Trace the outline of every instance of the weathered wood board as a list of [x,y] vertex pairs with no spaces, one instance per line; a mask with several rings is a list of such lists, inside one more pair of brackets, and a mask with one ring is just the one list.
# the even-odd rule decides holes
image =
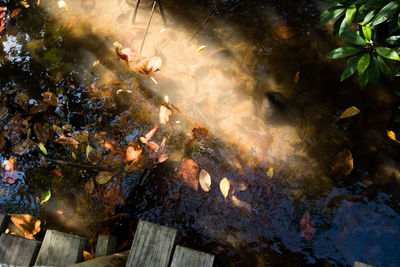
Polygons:
[[15,265],[20,266],[32,266],[34,263],[42,242],[39,241],[27,239],[23,237],[12,235],[5,234],[3,233],[0,237],[0,265],[5,264]]
[[0,232],[4,232],[9,220],[9,216],[6,214],[1,214],[0,212]]
[[375,267],[373,265],[369,265],[361,262],[356,261],[355,263],[354,261],[354,267]]
[[117,240],[116,236],[99,235],[96,247],[95,258],[100,257],[112,254],[116,251]]
[[176,246],[171,265],[171,267],[183,267],[187,266],[194,267],[212,267],[213,265],[214,259],[214,255],[199,251],[188,248],[181,246]]
[[98,257],[88,261],[83,262],[68,266],[69,267],[125,267],[130,250],[126,251],[113,254],[106,256]]
[[129,267],[160,267],[167,266],[169,262],[177,233],[177,230],[148,222],[140,221],[133,242],[126,266]]
[[71,265],[81,261],[83,256],[83,251],[87,243],[87,239],[77,236],[70,235],[53,230],[47,230],[40,250],[36,261],[34,265],[39,265],[56,266],[54,267]]

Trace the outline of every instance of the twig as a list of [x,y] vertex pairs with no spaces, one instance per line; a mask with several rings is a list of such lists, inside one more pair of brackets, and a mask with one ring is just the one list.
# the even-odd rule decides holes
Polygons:
[[104,171],[111,171],[116,170],[120,168],[123,168],[124,165],[120,165],[115,167],[109,167],[94,165],[82,164],[73,162],[65,161],[65,160],[49,158],[45,157],[44,159],[47,161],[52,162],[63,165],[85,169],[90,169]]
[[209,14],[203,21],[201,24],[198,28],[194,35],[189,39],[188,44],[191,42],[202,29],[203,27],[214,14],[222,4],[224,1],[225,0],[220,0],[220,1]]
[[157,1],[155,0],[153,3],[152,9],[151,12],[147,25],[146,30],[141,46],[140,50],[140,54],[142,54],[142,51],[145,41],[149,28],[151,22],[155,7],[157,3]]

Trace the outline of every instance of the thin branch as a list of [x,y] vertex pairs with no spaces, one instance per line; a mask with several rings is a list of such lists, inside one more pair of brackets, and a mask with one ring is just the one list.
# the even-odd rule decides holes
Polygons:
[[62,165],[80,168],[84,169],[88,169],[104,171],[113,171],[123,167],[125,165],[119,165],[115,167],[107,166],[108,167],[104,166],[92,165],[78,163],[57,159],[49,158],[45,157],[44,159],[47,161],[56,163]]
[[153,14],[154,14],[154,10],[157,3],[157,1],[154,1],[153,4],[151,12],[147,25],[146,30],[141,46],[140,50],[140,54],[142,54],[142,51],[145,41],[149,28],[152,18]]

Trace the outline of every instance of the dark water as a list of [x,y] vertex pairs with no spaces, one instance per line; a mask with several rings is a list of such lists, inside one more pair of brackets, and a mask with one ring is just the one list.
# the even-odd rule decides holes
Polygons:
[[[215,254],[217,265],[224,266],[346,266],[357,260],[377,266],[397,266],[400,261],[398,250],[400,243],[400,198],[399,146],[386,136],[386,130],[398,131],[398,125],[389,122],[398,101],[392,89],[398,85],[396,81],[360,90],[355,78],[339,84],[338,79],[344,63],[326,60],[327,53],[337,45],[328,28],[318,27],[318,17],[325,4],[318,1],[226,1],[191,45],[208,45],[195,63],[186,42],[214,5],[214,1],[165,1],[164,6],[167,12],[169,44],[160,53],[166,67],[153,76],[159,81],[158,88],[149,78],[134,72],[115,56],[112,45],[115,40],[122,42],[133,9],[123,1],[115,1],[112,8],[110,1],[69,1],[69,14],[59,10],[55,2],[43,1],[39,7],[33,3],[26,9],[11,1],[0,2],[0,6],[7,5],[8,9],[22,8],[20,14],[7,20],[7,28],[0,38],[0,105],[8,109],[0,124],[1,163],[13,156],[17,161],[14,184],[6,183],[8,175],[2,168],[1,211],[11,213],[29,213],[42,220],[44,228],[50,227],[92,238],[99,233],[111,233],[118,236],[119,245],[132,240],[138,220],[143,219],[179,229],[178,243]],[[166,93],[183,112],[174,112],[170,124],[162,125],[153,138],[159,145],[164,136],[169,136],[166,148],[169,158],[165,163],[155,164],[151,157],[144,158],[130,170],[120,173],[126,147],[158,124],[158,109]],[[211,191],[195,190],[187,185],[178,173],[183,158],[193,159],[200,168],[209,171],[212,180]],[[272,92],[282,94],[287,105],[282,114],[266,118],[259,114],[263,95]],[[345,148],[351,149],[355,167],[348,176],[339,178],[330,171],[330,161]],[[106,166],[116,174],[108,183],[102,185],[95,182],[99,169],[69,166],[71,162],[92,166]],[[52,125],[61,127],[69,124],[65,131],[81,141],[77,149],[54,141],[58,136]],[[317,230],[309,241],[300,235],[301,219],[308,210]],[[58,98],[58,107],[36,108],[43,103],[41,93],[52,91]],[[351,105],[357,106],[362,113],[347,120],[337,120],[341,113]],[[224,176],[231,182],[231,191],[225,200],[218,186]],[[194,127],[205,127],[209,129],[207,137],[191,139],[189,135]],[[158,48],[157,30],[153,29],[146,44],[145,54],[152,47]],[[149,3],[144,1],[138,20],[138,28],[145,25]],[[36,145],[44,142],[50,158],[63,160],[64,164],[50,163]],[[46,190],[51,190],[52,198],[42,206],[37,199]],[[139,44],[144,32],[135,31],[135,45]],[[115,20],[115,26],[107,28],[104,18]],[[85,155],[88,143],[93,149],[92,158]],[[161,28],[161,20],[157,12],[153,23]],[[105,141],[112,144],[113,152],[104,148]],[[92,63],[97,59],[101,61],[101,67],[95,68]],[[293,82],[297,71],[301,75],[298,83]],[[234,113],[229,108],[239,105]],[[64,215],[57,214],[56,210],[63,210]],[[266,175],[273,168],[273,175]]]

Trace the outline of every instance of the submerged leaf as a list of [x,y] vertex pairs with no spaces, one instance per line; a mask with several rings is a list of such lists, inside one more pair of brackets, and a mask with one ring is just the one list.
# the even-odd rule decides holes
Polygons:
[[357,114],[361,112],[360,111],[357,107],[353,106],[352,106],[348,108],[342,113],[342,114],[339,119],[347,118],[357,115]]
[[269,168],[268,169],[266,174],[268,178],[272,178],[273,176],[273,168],[271,167]]
[[237,196],[233,195],[232,196],[232,204],[237,207],[243,208],[246,212],[251,213],[251,204],[245,201],[239,199]]
[[352,154],[350,150],[346,148],[338,153],[335,158],[331,163],[330,167],[332,172],[335,174],[341,176],[339,177],[344,177],[350,174],[353,169],[354,166]]
[[43,97],[43,101],[47,103],[48,105],[53,106],[58,106],[58,101],[57,97],[53,92],[47,91],[42,94]]
[[14,225],[18,228],[23,232],[25,237],[29,239],[34,239],[34,235],[40,232],[41,228],[40,230],[41,221],[36,219],[32,216],[28,214],[10,214],[10,218]]
[[136,68],[138,71],[144,74],[149,74],[153,72],[158,70],[161,66],[162,64],[162,60],[160,57],[156,56],[153,57],[149,59],[146,58],[139,62]]
[[300,77],[300,73],[298,71],[295,75],[294,82],[295,84],[299,82]]
[[199,175],[199,182],[202,189],[206,192],[210,191],[211,187],[211,177],[209,173],[206,170],[202,169]]
[[10,18],[12,18],[16,16],[20,13],[21,9],[19,8],[12,10],[11,15],[10,13]]
[[91,194],[93,191],[95,187],[94,183],[92,179],[90,179],[90,180],[86,182],[84,186],[84,190],[89,194]]
[[42,204],[48,201],[51,197],[51,191],[49,190],[47,191],[42,193],[40,199],[40,204]]
[[170,109],[164,105],[161,105],[160,110],[159,117],[161,125],[162,124],[166,124],[169,120],[169,118],[171,114],[172,113]]
[[104,184],[108,182],[113,176],[113,173],[105,171],[101,171],[103,172],[100,172],[96,178],[96,182],[99,184]]
[[137,161],[142,152],[142,149],[134,150],[136,149],[132,146],[129,146],[126,150],[126,160],[129,161]]
[[41,143],[38,144],[38,145],[41,151],[46,155],[47,155],[47,150],[43,144]]
[[159,157],[158,162],[159,163],[161,163],[167,160],[169,157],[167,154],[163,154]]
[[183,178],[186,183],[195,190],[197,191],[198,189],[198,180],[199,168],[195,162],[191,159],[185,159],[181,164],[179,173]]
[[300,235],[304,238],[308,240],[311,240],[313,237],[316,231],[315,227],[315,223],[312,220],[309,212],[307,211],[306,211],[303,216],[300,222]]
[[61,144],[64,145],[70,145],[74,147],[76,149],[78,148],[79,142],[75,139],[72,137],[61,136],[55,140],[56,142]]
[[224,197],[226,200],[226,198],[228,195],[230,188],[230,183],[228,179],[227,178],[223,178],[220,183],[219,188],[220,186],[220,190]]

